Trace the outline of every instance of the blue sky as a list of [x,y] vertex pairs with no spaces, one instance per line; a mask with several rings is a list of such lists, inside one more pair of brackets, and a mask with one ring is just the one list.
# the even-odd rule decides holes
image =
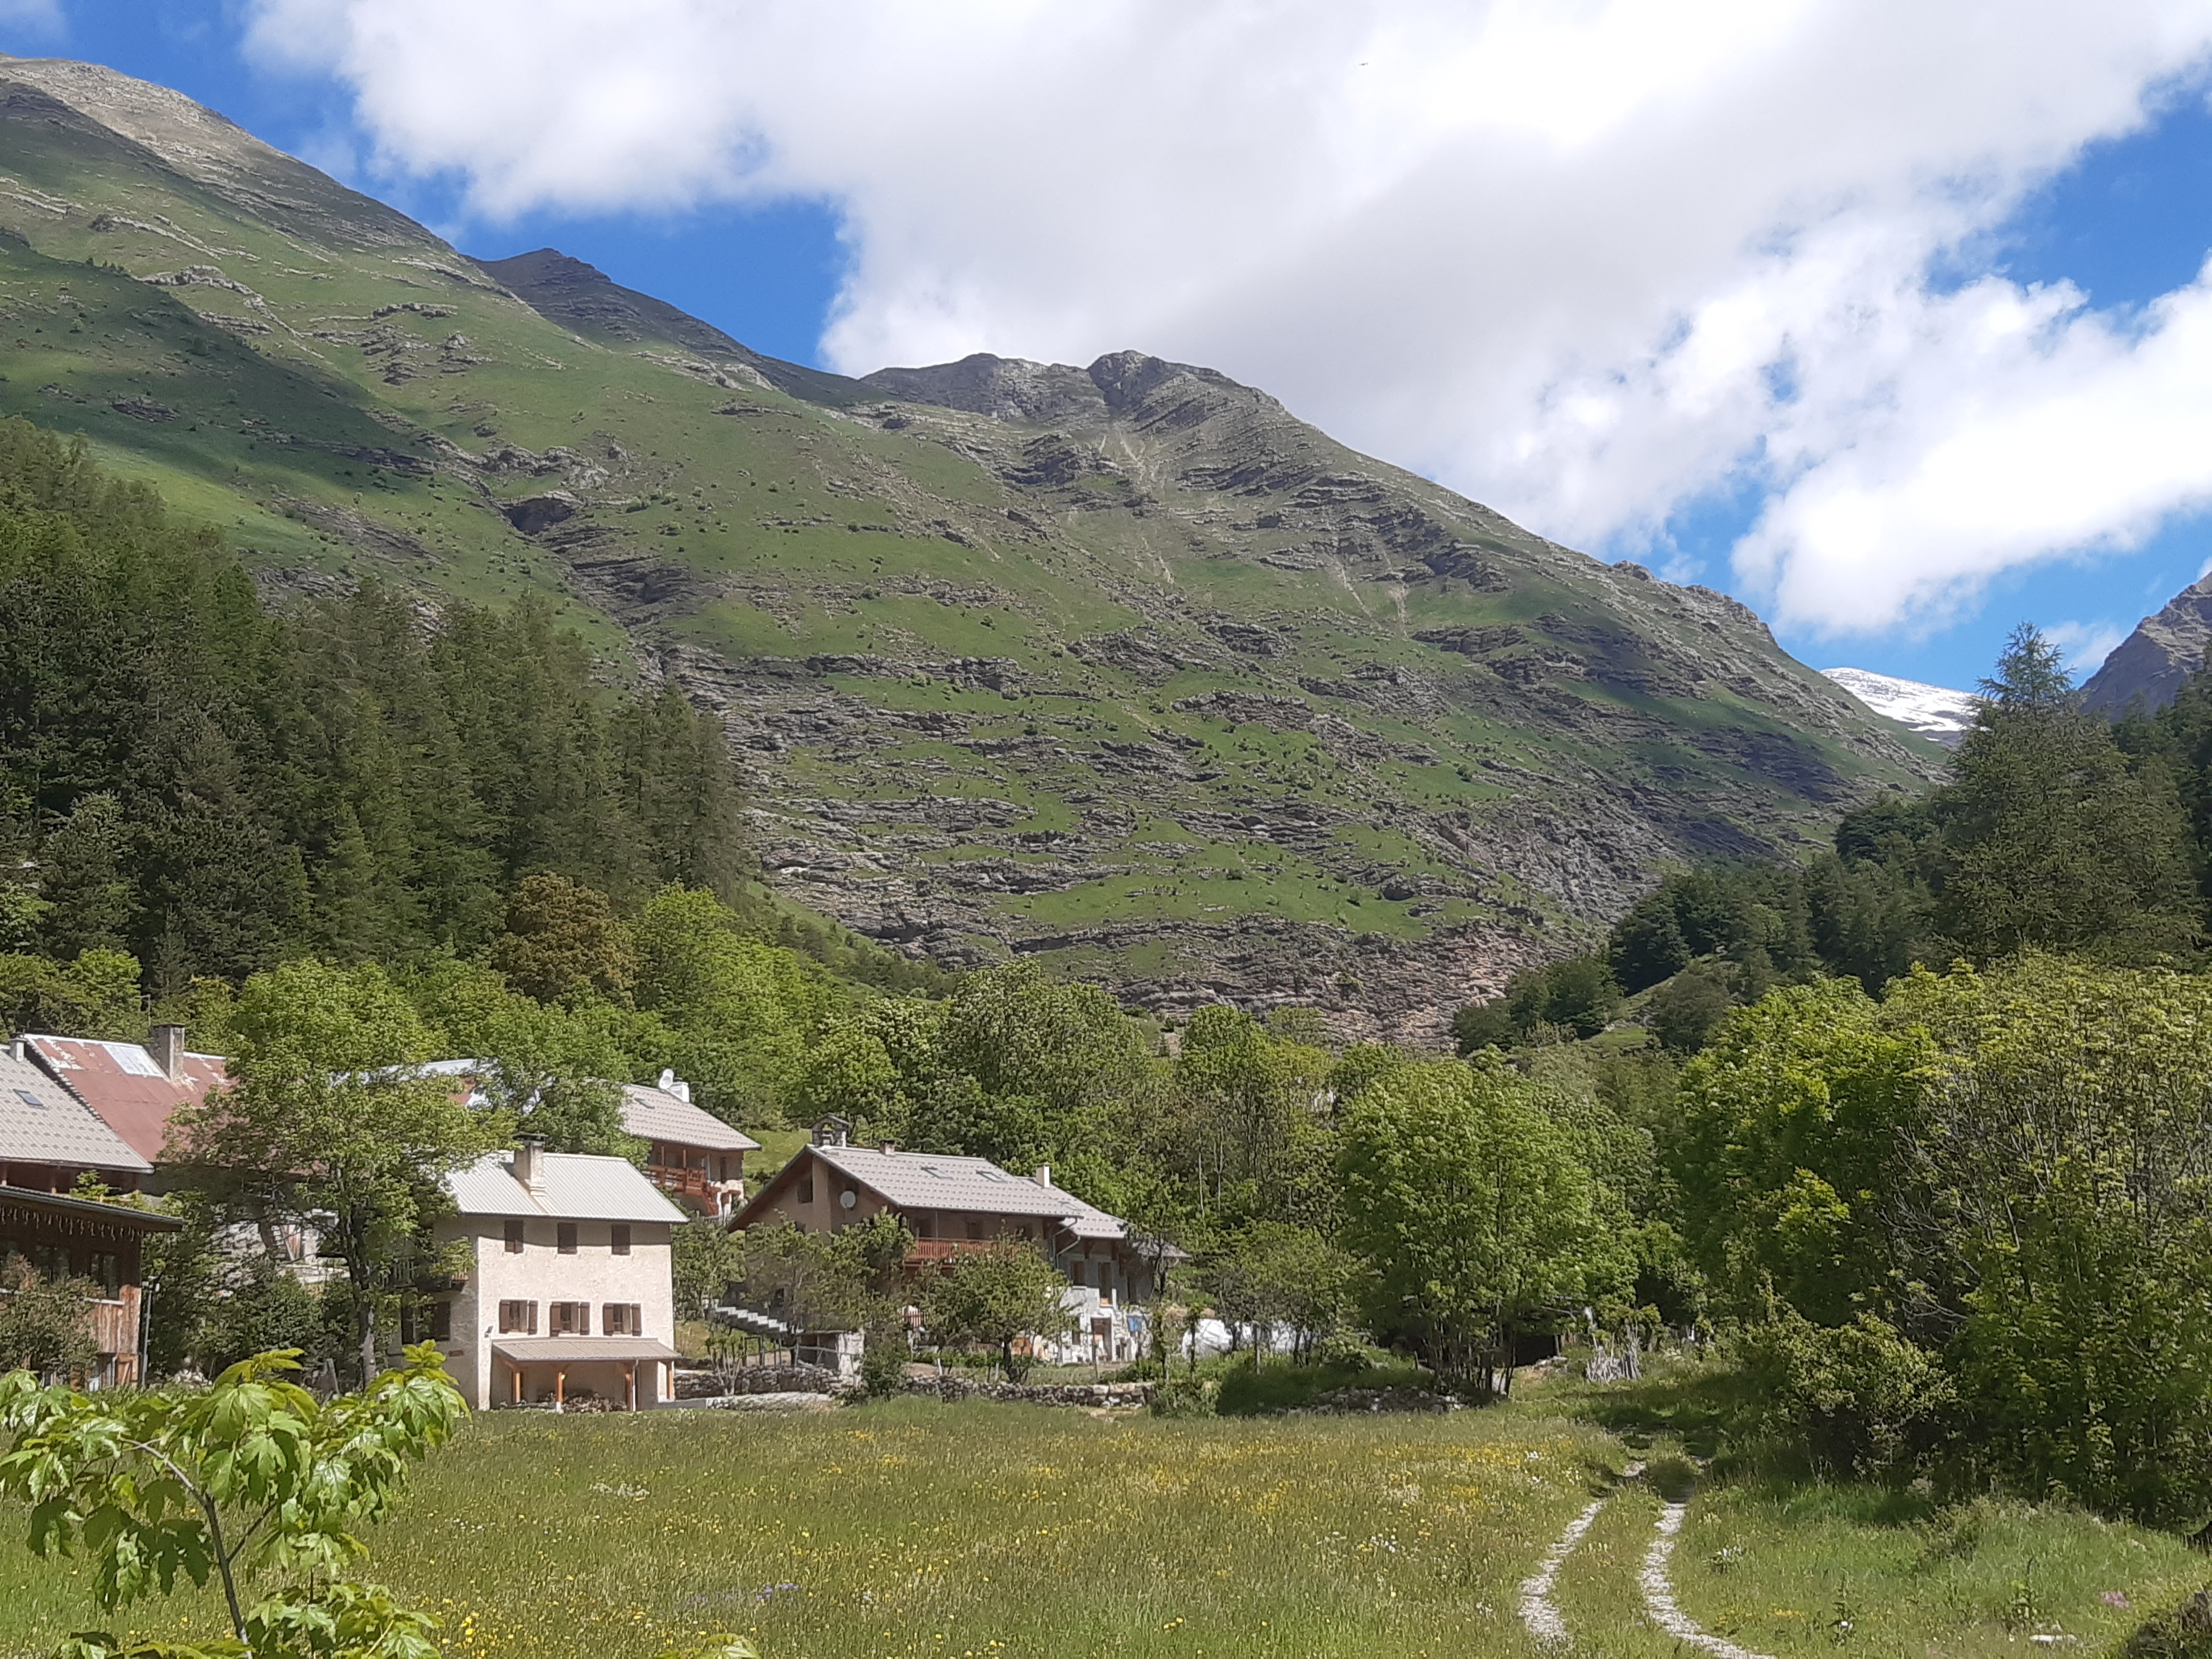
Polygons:
[[[765,86],[727,95],[751,137],[732,146],[694,113],[721,94],[681,91],[715,8],[659,0],[666,51],[629,65],[678,89],[624,112],[580,167],[556,135],[514,137],[532,96],[528,73],[486,78],[484,129],[470,131],[425,58],[447,15],[500,12],[497,0],[0,0],[0,51],[84,58],[176,87],[489,258],[551,244],[776,355],[849,370],[982,349],[1073,359],[1124,344],[1208,362],[1273,391],[1347,441],[1440,478],[1559,540],[1739,592],[1801,658],[1970,686],[2015,622],[2033,619],[2090,655],[2197,576],[2212,556],[2211,489],[2170,478],[2105,501],[2086,477],[2063,532],[2010,525],[1990,549],[1924,580],[1915,562],[1942,564],[1955,501],[1915,519],[1915,470],[1969,436],[1902,366],[1869,395],[1852,380],[1873,352],[1805,296],[1837,249],[1900,242],[1881,282],[1912,287],[1905,321],[1930,331],[1929,357],[1960,349],[1943,322],[1962,295],[2022,295],[2069,283],[2087,301],[2043,329],[2051,349],[2084,339],[2112,359],[2157,334],[2160,299],[2191,290],[2212,244],[2212,136],[2201,51],[2092,73],[2078,41],[2005,73],[2066,115],[2042,126],[1985,88],[1986,134],[1931,129],[1919,149],[1891,156],[1871,124],[1859,160],[1840,169],[1808,139],[1796,175],[1708,224],[1680,212],[1666,223],[1719,251],[1637,289],[1629,276],[1556,322],[1558,275],[1454,306],[1450,276],[1417,289],[1401,254],[1364,268],[1324,253],[1333,226],[1383,223],[1410,190],[1425,213],[1492,187],[1467,133],[1437,129],[1425,167],[1318,213],[1310,173],[1273,198],[1261,163],[1249,223],[1180,217],[1182,179],[1241,118],[1153,90],[1177,153],[1119,159],[1108,185],[1091,152],[1008,156],[1020,144],[960,132],[942,106],[898,104],[893,77],[928,66],[859,44],[831,95],[854,100],[841,137]],[[1536,135],[1554,145],[1559,191],[1615,200],[1635,168],[1633,130],[1609,153],[1607,125],[1641,108],[1634,59],[1650,50],[1622,22],[1614,104],[1571,131],[1551,106],[1526,130],[1477,135],[1492,148]],[[1837,476],[1899,529],[1858,572],[1800,500],[1802,483]],[[582,0],[545,0],[532,36],[568,71],[635,47]],[[1781,313],[1759,374],[1680,389],[1724,317]],[[1684,155],[1734,186],[1732,62],[1714,56],[1674,70],[1679,82],[1712,78],[1710,149]],[[1462,40],[1415,1],[1376,0],[1376,27],[1437,29],[1438,58],[1464,47],[1471,78],[1508,46]],[[1908,87],[1917,52],[1948,97],[1956,45],[1900,21],[1890,55]],[[1809,22],[1806,40],[1769,42],[1762,75],[1844,81]],[[1042,203],[1036,179],[1054,171],[1103,216],[1165,224],[1107,236]],[[1526,264],[1586,234],[1586,224],[1532,216],[1516,246]],[[1362,81],[1350,73],[1316,120],[1364,141]],[[1518,367],[1514,306],[1559,332],[1545,363]],[[2039,397],[2033,360],[1992,374],[1988,406]],[[1419,230],[1439,273],[1478,271],[1429,224]],[[1139,3],[1121,7],[1139,46],[1160,45],[1169,27]],[[2085,432],[2105,428],[2125,386],[2082,396]],[[1391,68],[1365,36],[1343,43],[1347,69]],[[1775,201],[1828,203],[1774,232]],[[1083,48],[1110,79],[1116,40],[1104,33]],[[2141,538],[2130,552],[2078,550],[2102,533]],[[1287,223],[1276,263],[1243,258]],[[1486,333],[1459,316],[1486,302],[1502,319]],[[2001,481],[1985,506],[1992,520],[2013,512]],[[1729,402],[1745,412],[1701,427],[1702,410]],[[852,42],[800,42],[817,59]]]

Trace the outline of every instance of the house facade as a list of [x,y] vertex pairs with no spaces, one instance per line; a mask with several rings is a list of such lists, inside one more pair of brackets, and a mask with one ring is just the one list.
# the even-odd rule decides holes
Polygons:
[[98,1358],[83,1382],[92,1389],[136,1384],[143,1376],[144,1354],[141,1255],[143,1242],[149,1235],[181,1231],[181,1222],[151,1210],[0,1185],[0,1262],[23,1261],[43,1277],[89,1279],[96,1287],[89,1309],[89,1327]]
[[889,1211],[903,1221],[916,1241],[907,1264],[916,1272],[949,1261],[963,1251],[1010,1238],[1034,1243],[1071,1282],[1064,1301],[1078,1333],[1073,1340],[1042,1344],[1047,1358],[1121,1361],[1138,1358],[1144,1330],[1140,1304],[1150,1298],[1158,1247],[1134,1238],[1127,1223],[1054,1186],[1047,1166],[1023,1177],[982,1159],[852,1145],[840,1127],[826,1127],[735,1213],[732,1230],[782,1221],[807,1231],[835,1230]]
[[436,1243],[461,1245],[467,1254],[458,1289],[430,1306],[430,1331],[465,1396],[479,1410],[506,1404],[564,1405],[587,1396],[641,1410],[672,1398],[674,1346],[671,1231],[688,1218],[633,1165],[620,1158],[550,1153],[528,1139],[514,1151],[491,1154],[447,1178],[455,1212],[434,1224]]
[[623,1090],[622,1116],[624,1130],[648,1144],[646,1175],[658,1188],[704,1216],[728,1217],[743,1200],[744,1155],[760,1150],[759,1143],[692,1103],[689,1085],[664,1070],[656,1085],[627,1085]]

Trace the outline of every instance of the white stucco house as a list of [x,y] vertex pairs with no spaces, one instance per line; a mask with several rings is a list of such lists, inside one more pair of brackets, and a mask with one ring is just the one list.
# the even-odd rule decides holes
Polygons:
[[672,1397],[674,1345],[671,1229],[689,1218],[636,1168],[618,1157],[550,1153],[527,1138],[516,1150],[488,1155],[446,1179],[455,1212],[435,1224],[438,1243],[463,1243],[470,1254],[458,1291],[431,1308],[431,1330],[460,1389],[477,1409],[520,1402],[560,1405],[590,1395],[633,1410],[650,1407]]

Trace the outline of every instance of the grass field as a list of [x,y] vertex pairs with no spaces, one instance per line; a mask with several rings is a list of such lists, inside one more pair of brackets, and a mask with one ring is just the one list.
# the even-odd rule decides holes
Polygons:
[[[858,1656],[1309,1655],[1430,1656],[1538,1652],[1517,1617],[1520,1586],[1552,1541],[1598,1495],[1607,1504],[1560,1572],[1554,1597],[1577,1650],[1631,1659],[1678,1651],[1645,1618],[1636,1577],[1663,1498],[1678,1496],[1692,1469],[1662,1438],[1601,1430],[1587,1391],[1555,1389],[1497,1411],[1434,1416],[1165,1420],[1004,1406],[911,1401],[794,1417],[714,1413],[483,1418],[422,1473],[399,1517],[374,1537],[374,1574],[441,1613],[453,1659],[639,1659],[715,1630],[750,1632],[769,1659],[858,1659]],[[1923,1499],[1854,1487],[1765,1486],[1748,1478],[1696,1494],[1673,1563],[1679,1601],[1704,1626],[1777,1658],[1838,1651],[1915,1659],[2102,1649],[2208,1577],[2204,1561],[2179,1540],[2057,1510],[1982,1504],[1942,1512]],[[11,1542],[0,1555],[0,1654],[38,1650],[92,1619],[68,1564],[36,1563]],[[129,1621],[166,1634],[213,1633],[214,1603],[188,1597]],[[1617,1480],[1638,1456],[1651,1463],[1644,1480]]]

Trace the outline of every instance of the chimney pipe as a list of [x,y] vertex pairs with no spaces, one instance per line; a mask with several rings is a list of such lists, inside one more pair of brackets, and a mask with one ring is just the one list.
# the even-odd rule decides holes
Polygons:
[[514,1177],[533,1194],[542,1192],[544,1185],[544,1141],[542,1136],[525,1134],[518,1137],[511,1164]]
[[1048,1164],[1041,1164],[1034,1170],[1032,1178],[1036,1184],[1043,1188],[1051,1188],[1050,1168]]
[[881,1143],[881,1152],[885,1154],[894,1154],[898,1151],[896,1142],[886,1140]]
[[181,1024],[164,1024],[152,1026],[147,1045],[149,1054],[166,1078],[174,1081],[181,1073],[185,1050],[185,1028]]

